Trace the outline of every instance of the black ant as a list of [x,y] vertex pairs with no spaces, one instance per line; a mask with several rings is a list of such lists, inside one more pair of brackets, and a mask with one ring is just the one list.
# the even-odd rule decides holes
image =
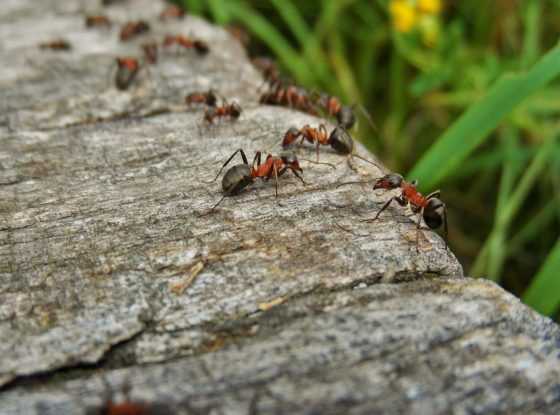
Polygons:
[[130,385],[127,383],[123,385],[122,390],[125,400],[120,403],[115,403],[113,400],[113,393],[109,384],[104,380],[106,387],[106,395],[103,405],[96,407],[90,407],[86,409],[86,414],[89,415],[173,415],[174,411],[166,404],[161,402],[147,403],[135,401],[131,401],[130,396]]
[[140,69],[140,64],[137,58],[129,57],[117,57],[116,60],[117,66],[117,70],[115,80],[115,84],[118,90],[126,90],[135,79]]
[[185,102],[187,105],[198,104],[204,104],[211,107],[215,107],[217,103],[217,95],[214,89],[210,89],[206,92],[195,92],[188,94],[185,98]]
[[213,181],[217,179],[223,170],[239,152],[244,164],[237,164],[228,169],[224,175],[222,181],[222,187],[223,197],[212,208],[210,212],[214,210],[226,197],[239,194],[241,191],[254,182],[257,177],[266,180],[274,178],[275,182],[275,196],[278,197],[278,177],[282,176],[285,172],[289,170],[304,184],[306,183],[300,175],[303,171],[296,156],[293,152],[283,152],[278,156],[267,155],[265,162],[261,164],[262,151],[257,151],[251,165],[249,165],[248,160],[245,153],[242,149],[238,149],[231,155],[221,168]]
[[122,28],[120,34],[120,41],[127,41],[141,34],[148,32],[151,29],[148,23],[142,20],[135,21],[127,22]]
[[110,20],[107,16],[103,15],[94,15],[92,16],[86,16],[85,23],[88,28],[100,27],[104,27],[108,28],[112,25]]
[[416,189],[417,181],[406,182],[401,175],[394,173],[390,173],[376,180],[373,187],[374,190],[379,189],[391,190],[396,189],[401,189],[401,194],[390,198],[377,213],[374,218],[365,220],[365,222],[372,222],[378,219],[381,213],[390,205],[392,201],[396,201],[400,206],[410,205],[412,211],[418,214],[417,229],[420,230],[422,217],[427,225],[430,229],[436,229],[444,225],[444,237],[447,249],[448,237],[447,209],[445,204],[439,199],[440,191],[438,190],[424,196]]
[[50,49],[56,51],[66,51],[71,50],[72,46],[69,42],[63,39],[59,39],[47,42],[46,42],[39,44],[39,48],[42,49]]
[[208,123],[212,124],[215,118],[221,118],[228,117],[233,120],[238,119],[242,112],[242,107],[236,102],[230,104],[224,103],[223,105],[214,107],[210,107],[205,111],[204,118]]
[[184,9],[176,5],[172,4],[168,6],[160,13],[159,18],[161,19],[159,20],[176,19],[180,19],[184,17],[185,13]]
[[154,42],[149,42],[141,45],[146,61],[151,64],[156,64],[158,59],[158,45]]
[[166,35],[163,42],[163,46],[167,48],[175,44],[186,49],[194,49],[198,54],[203,55],[207,54],[209,51],[209,46],[204,41],[197,39],[192,39],[188,37],[181,35]]

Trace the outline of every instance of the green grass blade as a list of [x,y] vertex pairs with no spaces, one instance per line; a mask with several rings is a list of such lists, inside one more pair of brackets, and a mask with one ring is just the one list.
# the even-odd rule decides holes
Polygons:
[[528,72],[514,75],[507,75],[503,77],[493,86],[482,100],[469,108],[438,140],[424,155],[407,176],[419,179],[423,190],[433,188],[453,172],[485,139],[498,125],[519,103],[552,80],[560,73],[560,47],[556,47],[540,59],[538,63]]
[[262,16],[248,7],[241,5],[236,2],[224,2],[222,7],[226,7],[229,16],[240,21],[255,35],[272,50],[279,59],[284,67],[291,72],[298,82],[304,84],[311,84],[313,79],[312,74],[308,71],[304,61],[296,51],[291,47],[289,43],[277,29]]
[[541,268],[533,280],[523,297],[523,301],[541,313],[547,315],[552,315],[557,309],[560,304],[560,276],[559,272],[560,268],[560,238],[549,255]]

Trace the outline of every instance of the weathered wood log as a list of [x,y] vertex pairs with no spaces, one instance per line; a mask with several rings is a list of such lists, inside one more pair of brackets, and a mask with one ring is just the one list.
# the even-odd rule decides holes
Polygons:
[[[299,112],[257,104],[262,78],[249,63],[241,46],[224,31],[193,17],[163,22],[156,19],[164,4],[147,0],[126,2],[103,9],[117,25],[95,30],[85,28],[85,15],[102,10],[89,1],[16,1],[0,9],[0,177],[0,381],[0,413],[82,414],[87,406],[100,404],[105,393],[101,375],[117,390],[128,380],[135,400],[164,401],[182,413],[287,413],[557,413],[560,406],[559,330],[553,322],[534,313],[493,283],[463,278],[461,266],[436,233],[423,229],[418,236],[414,219],[406,210],[392,206],[374,224],[360,221],[372,217],[391,194],[374,193],[368,184],[338,187],[340,183],[377,177],[381,170],[355,159],[351,169],[345,157],[323,148],[320,159],[336,167],[301,161],[307,186],[288,174],[280,178],[279,198],[275,199],[273,181],[260,182],[208,213],[221,196],[220,181],[211,182],[224,160],[238,148],[279,153],[282,136],[289,127],[326,122]],[[211,45],[208,56],[173,49],[162,52],[158,63],[141,72],[127,91],[118,91],[113,84],[116,56],[140,55],[140,43],[161,40],[167,33],[193,34]],[[240,119],[208,125],[203,119],[204,108],[183,105],[185,94],[211,88],[244,107]],[[125,44],[118,41],[119,25],[134,19],[147,19],[151,31]],[[39,49],[38,43],[60,38],[68,40],[73,48],[68,52]],[[314,149],[305,145],[298,152],[301,159],[315,159]],[[358,145],[360,155],[373,158]]]

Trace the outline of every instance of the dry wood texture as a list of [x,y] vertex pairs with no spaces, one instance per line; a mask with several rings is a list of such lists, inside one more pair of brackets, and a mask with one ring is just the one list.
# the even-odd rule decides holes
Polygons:
[[[166,402],[179,413],[253,414],[312,413],[558,413],[560,396],[559,331],[555,324],[531,311],[492,283],[462,278],[462,268],[437,234],[423,229],[417,248],[415,222],[410,212],[394,205],[374,224],[359,221],[373,216],[391,194],[374,193],[369,185],[337,187],[339,183],[378,177],[381,170],[356,159],[352,170],[344,157],[322,148],[321,160],[331,166],[302,161],[306,186],[289,174],[281,177],[278,200],[272,182],[261,182],[235,197],[227,198],[213,214],[204,215],[221,198],[220,181],[210,183],[225,159],[238,148],[279,153],[283,134],[290,126],[318,125],[322,120],[294,111],[257,104],[262,78],[250,64],[241,46],[224,31],[193,17],[162,22],[156,18],[165,5],[156,1],[127,1],[104,8],[92,1],[6,1],[0,10],[0,336],[0,413],[82,414],[87,406],[101,404],[105,378],[117,391],[129,381],[134,400]],[[140,44],[178,33],[200,37],[211,46],[207,57],[174,48],[160,54],[159,62],[142,71],[127,91],[113,87],[116,56],[140,56]],[[211,87],[244,107],[239,121],[203,122],[203,108],[183,105],[184,95]],[[146,18],[152,30],[128,42],[119,42],[119,28],[125,21]],[[111,28],[87,29],[85,15],[106,13],[114,23]],[[40,49],[38,44],[62,38],[72,44],[69,52]],[[314,149],[305,145],[297,152],[300,158],[315,159]],[[359,154],[372,158],[358,145]]]

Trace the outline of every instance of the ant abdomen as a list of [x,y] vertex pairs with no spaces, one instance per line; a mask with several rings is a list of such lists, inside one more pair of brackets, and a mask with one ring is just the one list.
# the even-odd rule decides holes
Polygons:
[[332,148],[337,152],[341,154],[353,154],[354,144],[353,140],[348,132],[343,127],[337,126],[331,133],[329,137],[329,143]]
[[254,181],[251,175],[251,170],[248,164],[239,164],[234,166],[227,170],[223,177],[222,182],[222,189],[224,194],[229,195],[235,195],[239,193],[246,187]]

